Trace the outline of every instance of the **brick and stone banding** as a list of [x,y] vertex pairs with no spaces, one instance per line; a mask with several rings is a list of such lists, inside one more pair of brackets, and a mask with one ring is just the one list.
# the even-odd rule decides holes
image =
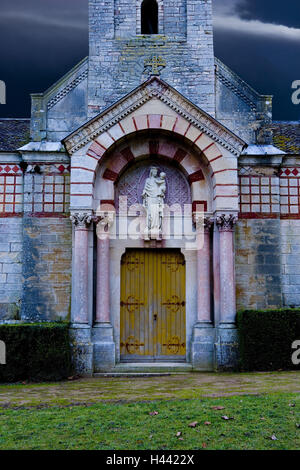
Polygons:
[[[114,125],[114,133],[107,131],[100,135],[88,150],[87,155],[95,154],[95,150],[100,147],[101,151],[98,152],[99,162],[96,158],[93,166],[95,171],[97,170],[97,165],[105,156],[113,145],[118,145],[115,139],[118,135],[120,139],[124,137],[131,138],[135,133],[138,138],[139,132],[147,129],[152,130],[162,129],[174,132],[177,137],[185,135],[185,137],[191,146],[195,146],[198,152],[200,151],[202,155],[202,160],[199,164],[198,168],[189,169],[185,168],[188,174],[190,182],[199,181],[197,178],[201,174],[203,162],[210,170],[214,184],[229,183],[231,179],[233,186],[236,182],[236,173],[231,175],[222,175],[223,172],[231,171],[228,165],[236,166],[231,170],[237,172],[236,163],[232,159],[232,163],[227,159],[225,160],[219,147],[205,133],[201,132],[180,117],[160,115],[138,115],[137,116],[127,117],[121,121],[121,126]],[[132,157],[137,158],[134,150],[129,145],[125,148],[120,150],[110,161],[104,173],[104,178],[112,181],[116,181],[119,175],[124,169],[129,162],[133,161]],[[181,147],[165,140],[161,142],[159,138],[154,141],[150,138],[148,150],[149,154],[158,154],[166,158],[174,159],[180,164],[186,160],[187,154]],[[133,125],[127,126],[131,118]],[[214,194],[219,198],[220,194]]]

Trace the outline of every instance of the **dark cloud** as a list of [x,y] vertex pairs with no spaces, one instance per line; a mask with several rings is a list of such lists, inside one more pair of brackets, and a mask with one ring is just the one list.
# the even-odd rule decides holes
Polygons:
[[236,4],[235,10],[241,18],[249,20],[259,20],[263,22],[283,25],[296,28],[300,28],[300,5],[299,0],[289,0],[285,2],[281,0],[242,0]]
[[[0,116],[5,117],[25,117],[30,115],[30,101],[29,94],[44,91],[88,54],[88,0],[0,0],[0,79],[7,83],[7,105],[0,105]],[[250,31],[246,28],[247,20],[240,31],[231,27],[230,18],[225,28],[221,27],[220,22],[216,23],[215,34],[215,54],[258,91],[264,94],[274,94],[274,118],[279,119],[292,120],[300,118],[300,106],[293,105],[291,101],[291,85],[294,80],[300,79],[300,65],[299,56],[300,40],[290,40],[285,36],[281,38],[280,34],[272,35],[255,34],[255,28]],[[215,14],[226,10],[236,12],[233,19],[256,20],[289,26],[297,28],[299,20],[299,13],[296,0],[289,0],[288,6],[276,0],[214,0]]]
[[237,73],[256,90],[262,94],[270,94],[274,96],[273,101],[273,117],[277,120],[300,120],[300,106],[295,106],[291,100],[292,91],[291,86],[293,81],[300,78],[300,61],[294,59],[299,53],[299,43],[292,42],[288,45],[278,39],[265,39],[257,38],[252,36],[232,34],[226,34],[222,31],[215,31],[215,53],[220,59]]
[[2,23],[13,19],[14,25],[19,22],[39,23],[44,25],[51,24],[53,27],[56,24],[61,27],[65,27],[84,28],[88,12],[88,0],[27,0],[25,3],[24,0],[1,0],[1,11],[0,22]]
[[88,54],[88,0],[53,0],[49,1],[31,0],[1,0],[0,29],[0,41],[1,45],[0,58],[0,79],[5,81],[7,88],[7,104],[0,107],[1,117],[27,117],[30,113],[30,93],[41,92],[45,90],[59,79]]

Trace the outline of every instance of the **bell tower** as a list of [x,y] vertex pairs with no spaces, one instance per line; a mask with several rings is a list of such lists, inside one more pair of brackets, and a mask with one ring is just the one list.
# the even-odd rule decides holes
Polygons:
[[215,111],[215,91],[212,11],[212,0],[152,0],[89,0],[89,63],[88,108],[89,118],[93,117],[120,99],[153,75],[158,75],[195,104],[214,117]]

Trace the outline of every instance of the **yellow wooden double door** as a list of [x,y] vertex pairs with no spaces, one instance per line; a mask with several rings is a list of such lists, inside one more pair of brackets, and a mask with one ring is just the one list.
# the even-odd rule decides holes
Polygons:
[[133,362],[140,361],[185,361],[186,355],[185,263],[184,258],[179,250],[154,250],[130,249],[123,255],[121,263],[120,344],[121,361]]

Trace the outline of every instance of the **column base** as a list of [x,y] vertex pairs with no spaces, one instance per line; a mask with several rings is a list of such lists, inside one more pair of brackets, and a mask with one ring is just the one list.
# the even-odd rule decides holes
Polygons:
[[91,342],[91,329],[89,325],[85,324],[72,324],[70,330],[70,335],[72,343],[72,356],[74,368],[76,373],[84,377],[91,377],[93,374],[93,346]]
[[238,368],[239,351],[238,338],[238,333],[235,324],[229,323],[222,323],[218,325],[216,330],[215,353],[215,371],[237,370]]
[[193,333],[191,349],[191,359],[193,370],[198,371],[213,371],[214,367],[214,348],[215,330],[211,322],[200,322],[196,323],[193,329]]
[[92,329],[92,337],[94,349],[94,372],[106,372],[111,370],[115,367],[116,361],[115,343],[113,336],[113,326],[109,323],[100,323],[94,325]]

